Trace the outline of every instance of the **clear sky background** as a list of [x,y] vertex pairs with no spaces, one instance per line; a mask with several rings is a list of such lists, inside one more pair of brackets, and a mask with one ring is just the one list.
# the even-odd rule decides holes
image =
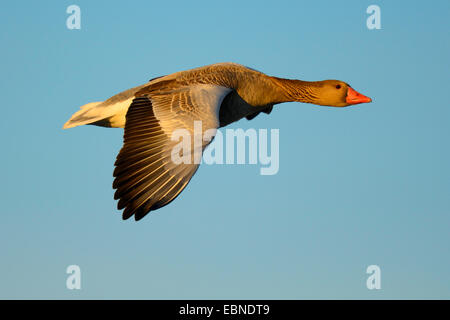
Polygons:
[[[30,298],[223,299],[227,298],[286,299],[333,299],[450,298],[450,192],[449,109],[450,1],[311,1],[258,1],[124,1],[118,4],[107,1],[16,1],[3,4],[0,16],[1,159],[0,298]],[[232,128],[280,129],[280,170],[276,176],[260,176],[258,165],[202,165],[185,191],[172,203],[137,222],[132,219],[123,222],[113,199],[112,174],[114,161],[122,143],[123,130],[87,126],[62,131],[62,125],[82,104],[105,99],[123,90],[147,82],[150,78],[217,62],[238,62],[274,76],[307,80],[340,79],[374,99],[374,103],[345,108],[330,108],[298,103],[279,104],[271,114],[232,124]],[[73,264],[81,266],[82,290],[66,289],[66,267]],[[366,29],[366,8],[372,3],[381,6],[381,30]],[[381,290],[366,289],[366,267],[375,264],[381,267]],[[81,30],[66,29],[67,7],[73,3],[81,7]]]

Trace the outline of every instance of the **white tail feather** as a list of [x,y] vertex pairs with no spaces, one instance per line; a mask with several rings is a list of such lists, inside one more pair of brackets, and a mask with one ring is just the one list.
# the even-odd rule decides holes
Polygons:
[[69,120],[64,124],[63,129],[66,129],[74,127],[91,123],[100,120],[102,115],[103,108],[97,110],[96,108],[101,102],[94,102],[86,104],[80,107],[80,110],[73,114]]
[[90,124],[107,127],[123,128],[125,125],[127,111],[134,98],[135,93],[140,89],[148,85],[147,83],[124,91],[102,102],[95,102],[89,103],[80,107],[80,110],[73,114],[71,118],[64,124],[63,129],[66,129],[82,125]]
[[123,128],[125,125],[126,117],[126,113],[133,99],[131,98],[114,103],[102,102],[97,102],[89,103],[83,106],[64,124],[63,129],[66,129],[82,125],[91,124],[106,127],[118,127]]

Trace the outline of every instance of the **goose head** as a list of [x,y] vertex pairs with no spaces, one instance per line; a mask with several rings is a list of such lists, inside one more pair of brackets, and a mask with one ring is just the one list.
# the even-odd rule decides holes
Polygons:
[[325,80],[316,82],[311,88],[311,92],[314,97],[314,104],[323,105],[323,106],[342,107],[363,103],[368,103],[372,101],[371,98],[359,93],[355,90],[348,84],[342,81],[336,80]]

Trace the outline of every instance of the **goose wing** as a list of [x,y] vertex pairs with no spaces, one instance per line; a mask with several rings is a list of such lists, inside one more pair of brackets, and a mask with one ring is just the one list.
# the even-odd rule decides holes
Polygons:
[[[119,199],[118,210],[123,209],[123,219],[127,219],[133,215],[137,221],[144,217],[149,211],[163,207],[175,199],[186,186],[198,168],[202,152],[212,139],[216,130],[219,126],[219,111],[223,98],[232,90],[225,87],[207,84],[186,85],[180,84],[175,80],[162,81],[138,91],[126,114],[126,122],[124,132],[124,144],[117,157],[115,164],[113,189],[117,189],[113,198]],[[211,139],[203,140],[203,134],[206,130],[210,130],[209,135]],[[185,143],[186,149],[179,150],[181,143]],[[202,142],[195,145],[194,141]]]

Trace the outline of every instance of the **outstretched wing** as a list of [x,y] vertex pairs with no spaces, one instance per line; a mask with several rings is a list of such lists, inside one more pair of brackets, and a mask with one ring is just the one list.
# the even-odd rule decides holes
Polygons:
[[[211,140],[203,141],[203,133],[209,129],[216,130],[219,126],[218,112],[223,99],[231,90],[221,86],[202,84],[187,86],[177,85],[176,81],[162,82],[144,89],[136,93],[136,97],[128,109],[124,133],[124,144],[117,157],[115,164],[113,189],[117,189],[113,198],[119,199],[118,209],[123,209],[123,219],[127,219],[133,215],[137,221],[143,218],[149,211],[163,207],[175,199],[186,186],[198,168],[202,152]],[[181,139],[186,139],[184,146],[189,148],[180,149]],[[201,141],[196,146],[193,141]]]

